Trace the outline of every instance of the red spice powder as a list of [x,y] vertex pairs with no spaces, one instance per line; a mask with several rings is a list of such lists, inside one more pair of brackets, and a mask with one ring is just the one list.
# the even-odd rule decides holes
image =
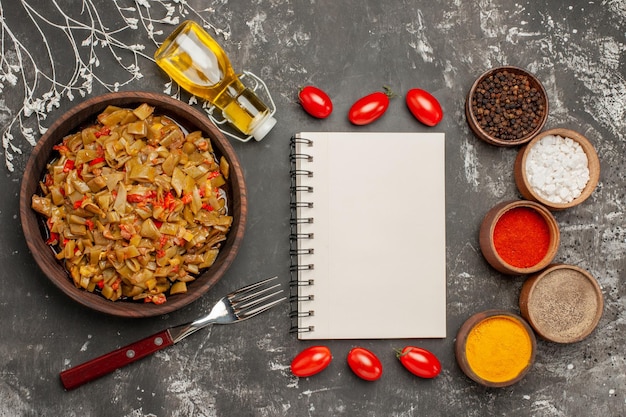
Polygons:
[[504,213],[496,223],[493,234],[494,246],[499,256],[510,265],[520,268],[526,268],[534,266],[543,259],[548,251],[550,243],[550,230],[548,224],[541,214],[530,208],[524,207],[516,207]]

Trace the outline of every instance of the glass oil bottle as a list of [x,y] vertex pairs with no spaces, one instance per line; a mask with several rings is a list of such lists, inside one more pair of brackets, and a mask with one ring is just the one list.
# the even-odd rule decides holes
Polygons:
[[156,63],[176,82],[183,88],[193,94],[206,100],[220,110],[227,121],[245,135],[261,140],[275,125],[276,121],[267,105],[257,96],[253,90],[243,84],[231,65],[227,56],[220,46],[200,25],[193,21],[185,21],[165,40],[155,53]]

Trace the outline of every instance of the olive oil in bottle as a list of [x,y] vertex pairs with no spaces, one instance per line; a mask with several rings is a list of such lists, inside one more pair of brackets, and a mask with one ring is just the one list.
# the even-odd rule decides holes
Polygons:
[[261,101],[252,90],[244,85],[235,73],[227,56],[218,43],[199,25],[192,21],[185,21],[164,41],[155,54],[156,63],[176,82],[183,88],[193,94],[206,100],[221,110],[225,119],[245,135],[252,135],[256,140],[260,140],[272,129],[276,122],[266,104]]

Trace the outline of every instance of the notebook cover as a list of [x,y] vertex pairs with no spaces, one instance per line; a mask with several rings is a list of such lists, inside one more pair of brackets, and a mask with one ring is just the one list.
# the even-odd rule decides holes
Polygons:
[[306,132],[294,136],[310,140],[312,145],[296,142],[291,155],[306,155],[308,158],[296,158],[292,170],[309,170],[313,175],[295,175],[295,201],[312,201],[312,207],[300,204],[295,211],[295,229],[301,235],[312,234],[313,239],[298,239],[295,274],[294,279],[302,284],[313,280],[311,285],[297,286],[297,325],[300,339],[438,338],[446,337],[445,157],[445,137],[443,133]]

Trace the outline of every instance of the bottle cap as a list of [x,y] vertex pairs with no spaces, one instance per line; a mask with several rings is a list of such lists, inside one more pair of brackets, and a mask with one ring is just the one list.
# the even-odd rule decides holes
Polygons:
[[275,118],[271,116],[269,116],[259,122],[252,132],[252,134],[255,140],[258,141],[262,140],[267,134],[274,126],[277,122]]

